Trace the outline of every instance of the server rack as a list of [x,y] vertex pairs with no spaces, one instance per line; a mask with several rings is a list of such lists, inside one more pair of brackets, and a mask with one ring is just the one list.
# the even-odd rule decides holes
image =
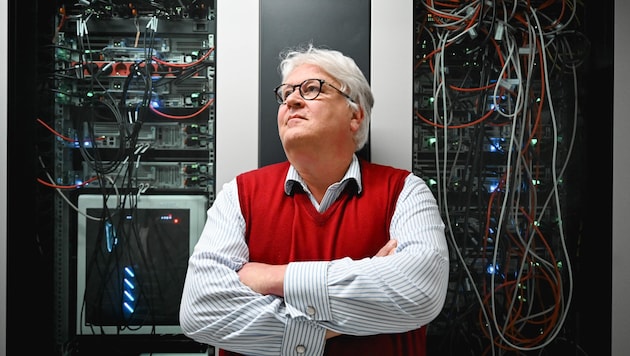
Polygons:
[[[208,346],[195,344],[181,335],[174,313],[160,314],[150,307],[179,303],[177,291],[183,281],[182,262],[188,257],[176,255],[173,251],[189,252],[204,222],[198,216],[213,202],[215,192],[214,141],[214,102],[216,14],[213,1],[184,1],[131,2],[117,1],[60,1],[50,47],[55,69],[50,77],[54,108],[52,117],[37,119],[53,140],[52,154],[39,161],[47,177],[39,182],[58,192],[54,197],[55,340],[62,354],[131,354],[182,351],[206,352]],[[178,273],[175,285],[149,274],[150,267],[163,272],[177,266]],[[148,244],[171,244],[171,249],[141,246],[142,228],[150,232]],[[96,198],[104,203],[102,209],[86,209],[78,203]],[[178,221],[168,220],[177,214],[192,225],[179,230],[173,228]],[[135,285],[144,294],[132,295],[122,287],[124,283]],[[155,219],[145,201],[150,200],[161,209]],[[177,292],[167,301],[157,299],[169,294],[156,292],[170,288]],[[145,273],[144,278],[128,279],[123,272]],[[185,206],[188,196],[191,206],[172,214],[167,211]],[[125,295],[136,298],[135,304],[124,304]],[[166,229],[171,233],[161,235],[157,229]],[[177,199],[170,207],[160,206],[174,201],[169,198]],[[92,228],[85,229],[86,219]],[[91,310],[87,318],[82,313]]]
[[575,174],[580,129],[582,122],[577,90],[581,69],[589,49],[589,42],[579,29],[579,5],[574,1],[437,2],[418,0],[414,2],[413,135],[413,172],[426,180],[438,200],[447,229],[451,258],[451,269],[448,295],[442,314],[428,327],[436,354],[529,354],[551,349],[573,332],[570,312],[573,295],[573,262],[580,237],[574,226],[578,225],[576,210],[579,205],[579,174]]

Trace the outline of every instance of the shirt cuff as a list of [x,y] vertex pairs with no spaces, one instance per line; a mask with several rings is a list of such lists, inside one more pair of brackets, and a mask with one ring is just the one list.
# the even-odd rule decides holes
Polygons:
[[320,356],[324,353],[326,342],[325,337],[326,329],[320,326],[315,321],[288,319],[286,326],[285,335],[283,339],[281,354],[284,355],[307,356]]
[[293,262],[288,264],[285,274],[284,287],[284,298],[288,308],[289,314],[293,317],[305,316],[308,320],[321,321],[327,321],[332,319],[332,314],[330,308],[328,289],[328,270],[329,262],[323,261],[319,262]]

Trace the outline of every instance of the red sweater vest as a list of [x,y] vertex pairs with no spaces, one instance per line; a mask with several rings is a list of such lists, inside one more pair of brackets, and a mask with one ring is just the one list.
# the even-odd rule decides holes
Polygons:
[[[273,264],[284,264],[296,261],[312,261],[331,260],[346,257],[357,259],[374,256],[389,239],[389,226],[400,191],[409,172],[391,167],[375,164],[360,160],[363,188],[362,194],[357,194],[356,184],[350,182],[340,197],[323,214],[317,211],[300,187],[295,187],[292,195],[284,194],[284,182],[289,166],[288,162],[277,163],[239,175],[237,180],[241,210],[246,222],[246,238],[249,248],[251,261]],[[325,356],[371,355],[380,356],[425,356],[425,327],[405,333],[364,336],[360,337],[343,335],[327,340]],[[222,351],[222,355],[230,356],[239,354]]]

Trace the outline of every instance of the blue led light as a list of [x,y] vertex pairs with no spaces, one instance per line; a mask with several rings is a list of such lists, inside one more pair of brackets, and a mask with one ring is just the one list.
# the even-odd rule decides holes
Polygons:
[[503,152],[504,150],[502,144],[506,142],[504,138],[498,138],[494,137],[496,138],[491,138],[488,140],[492,143],[489,146],[489,152]]
[[125,274],[131,277],[135,277],[135,273],[132,268],[127,266],[124,270],[125,270]]
[[133,290],[134,288],[135,290],[135,285],[128,279],[126,278],[125,277],[124,282],[129,288]]
[[106,245],[108,252],[112,252],[114,247],[117,243],[116,231],[112,223],[109,220],[105,222],[105,237]]
[[488,179],[488,193],[492,193],[496,191],[497,190],[499,186],[499,182],[498,179]]
[[135,297],[128,291],[126,290],[125,289],[124,294],[127,300],[132,301],[132,302],[135,301]]
[[134,308],[130,305],[126,303],[123,303],[123,308],[124,306],[125,310],[131,313],[133,313],[134,312]]
[[495,268],[495,266],[491,264],[489,264],[486,268],[486,272],[491,275],[498,274],[498,267]]

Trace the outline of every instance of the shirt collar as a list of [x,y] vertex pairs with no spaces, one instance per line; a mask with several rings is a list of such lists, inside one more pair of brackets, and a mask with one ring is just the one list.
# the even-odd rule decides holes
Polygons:
[[[357,187],[357,194],[361,194],[362,190],[361,171],[359,162],[358,157],[354,154],[350,165],[344,176],[340,182],[344,182],[350,180],[355,180]],[[308,188],[299,174],[292,164],[290,166],[286,176],[284,186],[286,195],[291,195],[294,189],[294,184],[298,182],[304,191],[309,192]]]

